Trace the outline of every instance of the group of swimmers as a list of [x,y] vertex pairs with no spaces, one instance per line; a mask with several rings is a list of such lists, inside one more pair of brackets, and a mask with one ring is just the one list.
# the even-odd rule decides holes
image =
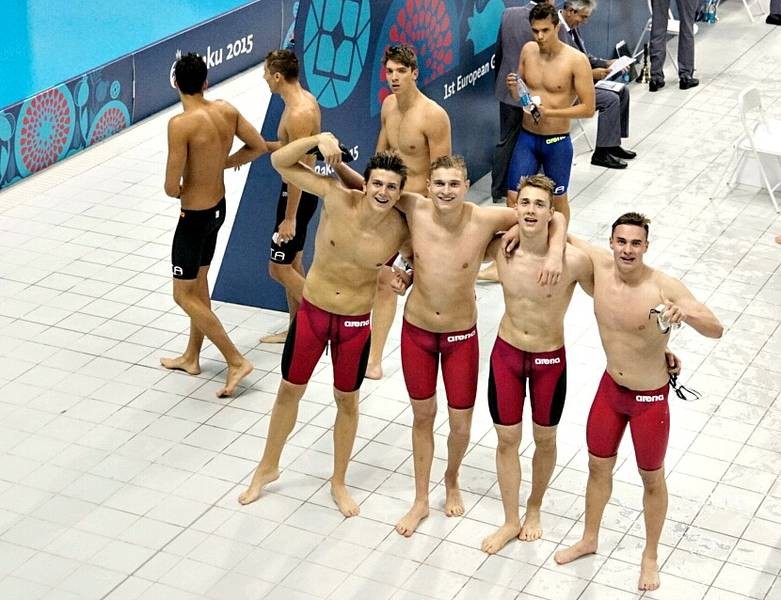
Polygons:
[[[191,318],[190,339],[182,357],[162,360],[163,366],[197,374],[204,335],[214,342],[228,364],[226,382],[217,395],[230,395],[253,367],[234,346],[211,308],[206,276],[225,211],[222,170],[239,166],[267,152],[285,184],[277,212],[270,271],[286,288],[291,319],[282,356],[282,375],[260,464],[238,502],[246,504],[259,499],[265,486],[278,478],[281,453],[295,425],[299,402],[321,354],[330,345],[337,412],[334,425],[334,468],[330,486],[335,506],[348,518],[361,510],[346,486],[346,475],[358,424],[359,390],[364,376],[382,377],[382,348],[395,312],[397,295],[406,295],[401,342],[402,370],[411,401],[415,494],[413,504],[395,526],[399,534],[410,537],[428,513],[438,370],[441,363],[449,421],[444,514],[457,517],[465,513],[459,486],[459,468],[468,446],[478,378],[477,310],[474,289],[482,261],[494,259],[506,306],[490,360],[488,404],[498,437],[496,459],[505,523],[482,541],[482,550],[493,555],[515,538],[531,542],[542,536],[541,506],[556,460],[556,431],[567,395],[563,319],[577,283],[594,299],[594,311],[608,362],[587,421],[589,466],[584,533],[578,543],[554,554],[560,565],[596,551],[601,517],[610,496],[618,446],[628,422],[644,490],[646,540],[637,588],[651,591],[659,586],[657,550],[667,507],[664,460],[669,432],[668,379],[681,370],[678,358],[667,349],[670,328],[685,323],[707,337],[721,337],[722,325],[678,280],[644,264],[650,221],[639,213],[625,213],[612,224],[608,252],[566,233],[568,219],[557,182],[535,171],[518,174],[511,207],[478,206],[465,201],[469,185],[465,160],[452,154],[448,113],[418,90],[416,53],[409,46],[390,46],[382,59],[391,93],[383,102],[378,145],[361,176],[343,162],[343,148],[332,133],[322,133],[318,103],[298,82],[298,62],[292,50],[275,50],[266,57],[264,79],[286,102],[276,141],[267,141],[227,102],[205,100],[206,66],[198,55],[184,55],[176,64],[175,77],[185,111],[170,120],[165,192],[182,200],[172,254],[175,300]],[[525,113],[524,127],[569,129],[569,114],[555,112],[571,105],[577,90],[562,90],[560,70],[578,64],[577,50],[544,43],[558,28],[549,14],[531,14],[537,41],[522,50],[527,83],[548,108],[538,125]],[[521,420],[528,381],[535,446],[531,490],[522,521],[519,510]],[[300,258],[307,219],[319,197],[322,207],[312,266],[305,275]],[[335,170],[338,178],[314,172],[314,153]],[[235,135],[245,146],[230,154]]]

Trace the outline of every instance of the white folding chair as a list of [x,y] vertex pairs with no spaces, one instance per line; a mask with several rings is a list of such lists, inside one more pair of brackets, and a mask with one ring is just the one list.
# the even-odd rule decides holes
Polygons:
[[[755,17],[762,16],[766,14],[764,8],[759,0],[742,0],[742,2],[750,20],[752,23],[755,21]],[[752,10],[753,5],[759,6],[759,12],[755,14]],[[721,0],[718,1],[717,7],[721,4]]]
[[[728,186],[734,185],[738,169],[744,162],[746,158],[754,158],[758,167],[763,182],[777,213],[781,212],[774,192],[781,186],[781,178],[771,186],[768,170],[773,171],[769,166],[775,161],[777,165],[781,166],[781,120],[767,118],[762,106],[760,93],[758,89],[753,87],[743,90],[738,96],[738,106],[743,132],[733,144],[733,152],[724,174],[717,184],[717,191],[724,179],[728,177]],[[756,111],[758,115],[758,120],[750,120],[750,113]]]
[[[647,4],[650,15],[639,38],[633,53],[633,57],[636,57],[641,46],[647,35],[650,41],[650,34],[652,25],[653,11],[651,0],[647,0]],[[680,35],[680,21],[674,18],[671,10],[668,11],[667,35],[674,37]],[[666,57],[670,60],[676,72],[678,71],[677,60],[667,48]],[[698,26],[695,22],[693,25],[693,33],[696,35],[698,31]]]
[[585,138],[586,143],[588,147],[588,150],[593,152],[595,148],[583,124],[581,119],[574,119],[574,126],[580,131],[576,132],[572,132],[571,136],[571,140],[573,144],[581,137]]

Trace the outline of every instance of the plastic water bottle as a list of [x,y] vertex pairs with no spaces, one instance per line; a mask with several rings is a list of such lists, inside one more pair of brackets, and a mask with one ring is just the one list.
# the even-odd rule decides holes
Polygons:
[[541,117],[540,113],[532,98],[530,91],[521,77],[517,74],[513,73],[518,84],[518,88],[520,97],[519,101],[524,110],[530,113],[537,124]]
[[716,23],[718,19],[716,11],[716,2],[713,0],[709,0],[706,13],[706,22],[711,23]]

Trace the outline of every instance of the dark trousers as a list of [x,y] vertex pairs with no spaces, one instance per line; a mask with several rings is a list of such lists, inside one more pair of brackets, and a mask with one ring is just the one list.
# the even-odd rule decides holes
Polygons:
[[499,142],[495,145],[491,176],[492,176],[491,193],[493,199],[497,200],[506,196],[508,171],[509,165],[521,127],[522,117],[522,110],[520,106],[509,105],[501,102],[499,103],[500,131]]
[[[678,59],[679,77],[692,77],[694,70],[694,19],[699,0],[676,0],[679,15],[680,27],[678,38]],[[650,36],[651,77],[655,79],[664,79],[663,69],[666,52],[668,15],[670,0],[652,0],[652,26]]]
[[629,104],[630,96],[628,87],[624,86],[619,93],[609,90],[597,88],[595,92],[596,100],[595,105],[598,112],[597,147],[612,147],[621,145],[621,139],[629,136]]

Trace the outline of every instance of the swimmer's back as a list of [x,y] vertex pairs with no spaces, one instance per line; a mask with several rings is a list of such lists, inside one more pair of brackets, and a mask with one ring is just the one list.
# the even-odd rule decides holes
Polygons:
[[181,197],[182,207],[186,209],[200,210],[209,208],[218,202],[225,194],[223,175],[226,159],[230,151],[237,126],[238,112],[231,104],[223,101],[205,102],[195,110],[189,110],[172,118],[169,124],[169,137],[173,127],[183,136],[187,146],[187,158],[184,172]]

